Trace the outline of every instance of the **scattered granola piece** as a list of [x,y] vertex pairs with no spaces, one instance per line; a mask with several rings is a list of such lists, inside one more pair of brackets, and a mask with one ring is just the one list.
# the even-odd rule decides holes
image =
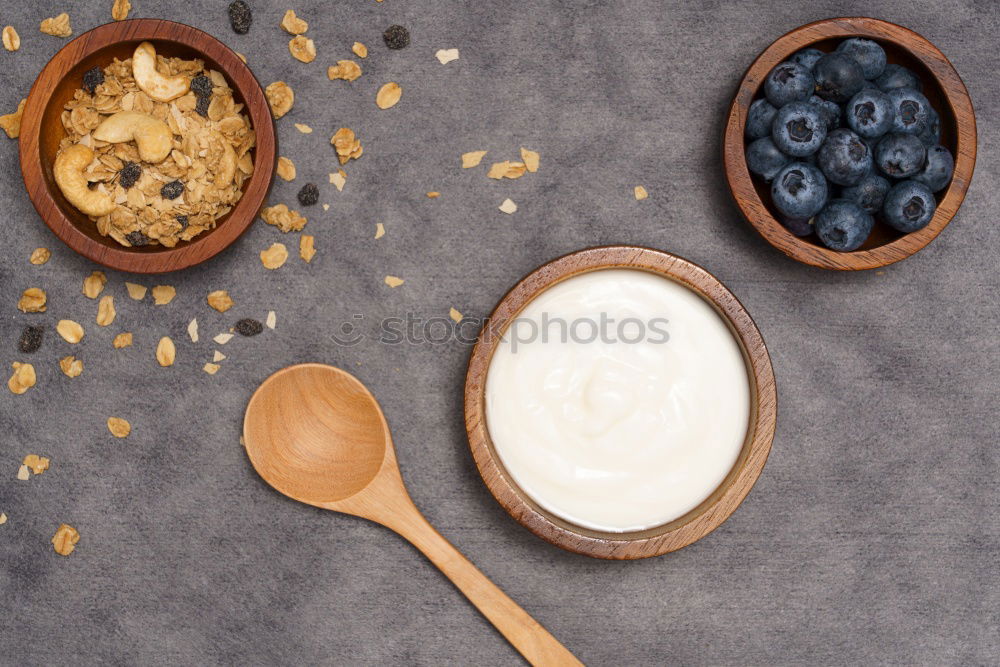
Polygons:
[[363,43],[355,41],[352,46],[352,52],[360,58],[366,58],[368,54],[368,49]]
[[308,220],[296,211],[289,209],[285,204],[279,204],[271,207],[265,208],[261,211],[261,218],[268,224],[278,227],[282,232],[301,231],[306,224]]
[[206,362],[203,367],[203,371],[210,375],[214,375],[219,371],[221,367],[216,363]]
[[385,229],[383,223],[376,223],[376,230],[374,238],[378,239],[385,235]]
[[329,80],[342,80],[350,82],[359,78],[362,74],[362,69],[357,63],[351,60],[339,60],[335,66],[329,66],[327,70],[327,75]]
[[260,258],[263,265],[266,269],[277,269],[284,265],[288,257],[288,252],[286,246],[281,243],[274,243],[267,249],[260,252]]
[[169,337],[165,336],[160,339],[156,349],[156,358],[159,364],[164,367],[170,366],[174,363],[176,355],[176,350],[173,342]]
[[18,469],[17,473],[16,478],[21,481],[27,481],[30,477],[30,471],[27,465],[21,464]]
[[114,0],[113,6],[111,12],[112,20],[119,21],[126,19],[131,8],[131,4],[130,0]]
[[329,174],[329,182],[335,186],[339,192],[342,192],[346,182],[346,173],[342,169],[337,172],[333,172]]
[[114,338],[113,343],[114,348],[119,349],[133,345],[133,334],[130,332],[124,332],[119,334]]
[[462,154],[461,159],[463,168],[468,168],[475,167],[479,165],[483,157],[488,153],[485,149],[480,151],[473,151]]
[[648,197],[648,193],[645,188],[641,185],[637,185],[634,189],[634,196],[636,200],[643,200]]
[[294,126],[300,133],[307,134],[312,134],[313,130],[310,126],[300,123],[295,123]]
[[2,41],[5,49],[12,52],[18,50],[20,46],[20,38],[16,30],[13,26],[6,26],[2,32]]
[[363,149],[359,140],[356,138],[355,133],[348,128],[340,128],[331,138],[331,143],[335,148],[341,165],[346,164],[348,160],[360,158],[363,153]]
[[207,299],[208,305],[219,312],[226,312],[235,304],[226,290],[217,290],[208,294]]
[[288,33],[292,35],[300,35],[304,33],[308,30],[308,23],[304,20],[296,16],[295,10],[289,9],[285,13],[279,26]]
[[55,17],[44,19],[40,24],[40,31],[45,34],[63,38],[68,37],[72,34],[72,30],[68,13],[63,12]]
[[11,392],[17,395],[23,394],[36,384],[36,375],[33,365],[29,363],[14,362],[12,365],[14,371],[8,382],[8,387]]
[[107,282],[107,278],[103,271],[94,271],[84,279],[83,284],[82,293],[89,298],[96,299],[103,290]]
[[225,359],[226,359],[226,355],[217,350],[213,351],[213,357],[212,362],[217,363]]
[[74,378],[82,374],[83,370],[83,362],[74,356],[70,355],[63,358],[58,362],[61,370],[67,377]]
[[294,93],[287,83],[279,80],[268,85],[265,90],[265,95],[271,108],[272,114],[275,119],[279,119],[290,111],[294,103]]
[[323,203],[322,206],[324,211],[328,211],[330,207],[331,206],[327,203]]
[[107,426],[112,435],[117,438],[125,438],[130,434],[131,426],[129,422],[123,418],[113,417],[109,417],[107,421]]
[[193,343],[197,343],[199,340],[198,325],[197,318],[192,319],[187,328],[188,335]]
[[425,193],[427,197],[433,199],[440,197],[440,192],[434,191],[433,191]]
[[74,528],[67,524],[60,524],[56,532],[51,541],[56,553],[63,556],[68,556],[75,550],[75,545],[79,542],[80,536],[79,532]]
[[229,342],[235,335],[231,333],[221,333],[216,335],[213,339],[217,344],[223,345]]
[[29,262],[34,265],[41,265],[46,263],[51,258],[51,252],[48,248],[40,247],[34,250],[29,258]]
[[2,525],[6,523],[8,519],[7,515],[5,513],[1,512],[0,513],[0,525]]
[[304,63],[310,63],[314,61],[317,54],[314,42],[313,40],[302,35],[297,35],[290,40],[288,45],[289,51],[294,58]]
[[18,309],[25,313],[32,313],[45,312],[47,296],[45,292],[39,288],[28,288],[23,293],[17,304]]
[[85,334],[83,327],[75,321],[65,319],[59,321],[56,328],[58,333],[68,342],[72,344],[80,343]]
[[24,109],[27,99],[22,99],[19,103],[17,110],[12,113],[4,115],[0,115],[0,126],[6,133],[9,138],[14,139],[19,137]]
[[291,159],[284,156],[278,158],[276,171],[279,177],[286,181],[291,181],[295,179],[297,174],[295,165]]
[[50,459],[47,457],[43,457],[36,454],[28,454],[23,459],[22,464],[28,467],[34,475],[39,475],[49,469],[50,463]]
[[539,167],[540,157],[539,153],[525,148],[521,146],[520,151],[522,160],[528,172],[533,173],[537,172]]
[[299,251],[300,256],[306,263],[310,263],[316,253],[315,246],[315,240],[313,236],[304,234],[300,236]]
[[499,210],[507,214],[512,214],[517,211],[517,204],[508,198],[499,206]]
[[268,312],[265,322],[265,324],[268,328],[273,330],[276,325],[276,314],[273,310]]
[[487,176],[492,179],[501,180],[506,174],[510,167],[510,161],[495,162],[493,164],[488,172]]
[[459,51],[456,47],[451,49],[440,49],[435,54],[436,57],[442,65],[444,65],[459,58]]
[[387,275],[384,279],[385,284],[392,288],[398,287],[404,283],[404,279],[395,276]]
[[173,286],[165,285],[158,285],[153,287],[151,291],[155,306],[156,305],[165,305],[170,303],[176,295],[176,290]]
[[449,313],[450,318],[455,322],[458,323],[463,319],[463,314],[459,311],[453,307],[451,307]]
[[376,97],[376,105],[381,109],[388,109],[396,105],[399,101],[401,97],[402,91],[401,87],[395,82],[390,82],[383,85],[378,91]]
[[125,284],[129,297],[135,300],[141,301],[145,296],[147,292],[147,288],[145,286],[134,283],[126,282]]
[[106,295],[100,298],[96,320],[97,326],[108,326],[115,320],[116,312],[112,295]]

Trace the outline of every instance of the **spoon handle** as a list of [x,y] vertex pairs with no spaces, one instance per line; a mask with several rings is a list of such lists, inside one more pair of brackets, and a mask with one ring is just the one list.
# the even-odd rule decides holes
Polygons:
[[390,527],[413,544],[453,582],[456,586],[521,654],[531,665],[579,665],[583,664],[540,624],[502,591],[451,544],[413,507],[413,511],[397,518]]

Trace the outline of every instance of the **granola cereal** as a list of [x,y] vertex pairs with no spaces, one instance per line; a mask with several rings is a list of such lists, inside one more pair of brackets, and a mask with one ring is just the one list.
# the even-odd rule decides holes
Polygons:
[[39,288],[28,288],[22,294],[17,305],[18,309],[25,313],[36,313],[45,312],[47,296],[45,292]]
[[336,172],[329,173],[329,183],[332,184],[337,188],[338,192],[342,192],[346,182],[346,173],[342,168]]
[[82,374],[83,370],[83,362],[74,356],[70,355],[61,359],[59,363],[60,369],[67,377],[74,378]]
[[109,417],[107,421],[107,426],[112,435],[118,438],[125,438],[130,434],[131,426],[127,420],[116,417]]
[[520,152],[522,160],[528,172],[533,173],[537,172],[540,160],[540,156],[538,152],[521,147]]
[[119,349],[133,345],[133,334],[130,332],[123,332],[116,336],[113,341],[113,345],[115,349]]
[[384,279],[385,284],[392,288],[400,286],[405,282],[404,279],[394,276],[386,275]]
[[36,376],[34,368],[32,364],[26,363],[14,362],[12,365],[13,369],[13,373],[8,382],[8,387],[11,392],[18,395],[23,394],[30,388],[36,385]]
[[173,286],[165,285],[158,285],[153,287],[151,291],[155,306],[156,305],[165,305],[170,303],[176,295],[176,290]]
[[141,301],[145,296],[147,292],[147,288],[143,285],[127,282],[125,284],[129,297],[135,300]]
[[461,159],[463,168],[468,168],[475,167],[479,165],[483,157],[488,153],[485,149],[481,151],[473,151],[462,154]]
[[310,63],[315,59],[317,54],[314,42],[313,40],[303,35],[297,35],[290,40],[288,46],[290,52],[293,57],[303,63]]
[[[276,315],[275,311],[269,311],[266,317],[265,324],[266,327],[272,330],[275,329],[276,323]],[[223,355],[222,358],[226,358]],[[221,354],[220,352],[216,354]]]
[[636,200],[643,200],[648,197],[648,193],[646,189],[642,185],[638,185],[634,187],[634,196]]
[[16,111],[10,114],[0,115],[0,129],[3,129],[9,138],[14,139],[19,137],[22,121],[23,111],[27,101],[26,98],[20,101]]
[[274,206],[264,208],[261,212],[262,219],[268,224],[278,227],[282,232],[301,231],[306,224],[308,220],[296,211],[290,209],[284,204],[279,204]]
[[233,91],[223,74],[205,67],[204,61],[158,56],[150,43],[142,43],[128,60],[113,59],[88,86],[77,89],[61,115],[66,134],[60,145],[60,157],[80,145],[93,152],[84,154],[84,163],[78,176],[105,205],[88,213],[100,233],[127,247],[154,245],[172,247],[216,226],[217,220],[229,212],[242,195],[242,185],[254,171],[253,152],[256,136],[243,105],[234,100]]
[[18,50],[20,46],[20,38],[16,30],[13,26],[7,26],[3,28],[2,35],[2,41],[5,49],[12,52]]
[[308,30],[308,23],[304,20],[296,16],[295,10],[289,9],[285,13],[280,24],[281,28],[291,35],[300,35],[304,33]]
[[45,34],[64,38],[72,35],[72,31],[69,14],[64,12],[54,17],[44,19],[40,24],[40,31]]
[[46,263],[51,258],[51,252],[48,248],[40,247],[34,250],[29,258],[29,262],[34,265],[41,265]]
[[100,326],[108,326],[115,320],[116,314],[112,295],[106,295],[100,298],[96,322]]
[[310,126],[300,123],[295,123],[294,126],[300,133],[306,134],[310,134],[314,131]]
[[452,306],[449,311],[449,317],[456,323],[460,323],[463,318],[463,314]]
[[199,328],[198,323],[196,317],[188,324],[187,331],[190,338],[193,343],[197,343],[199,340]]
[[25,465],[23,464],[19,466],[16,476],[17,480],[24,481],[30,479],[30,469]]
[[263,265],[266,269],[277,269],[284,265],[288,257],[288,252],[286,246],[281,243],[274,243],[267,249],[260,252],[260,258]]
[[68,556],[75,550],[75,545],[79,542],[80,536],[79,532],[74,528],[67,524],[60,524],[56,532],[51,541],[54,549],[57,554],[64,556]]
[[390,82],[383,85],[378,91],[376,97],[376,105],[381,109],[389,109],[399,102],[402,94],[402,89],[396,82]]
[[351,60],[339,60],[335,66],[328,67],[327,71],[327,75],[330,80],[344,80],[350,82],[359,78],[362,73],[360,66],[355,62]]
[[507,214],[514,214],[517,210],[517,205],[510,198],[506,198],[499,207],[499,210]]
[[23,459],[22,464],[28,467],[34,475],[39,475],[49,469],[50,465],[50,459],[47,457],[43,457],[36,454],[28,454]]
[[176,356],[176,348],[171,338],[164,336],[160,340],[157,346],[155,355],[158,362],[161,366],[166,367],[170,366],[174,363]]
[[103,290],[107,282],[107,278],[103,271],[94,271],[83,280],[82,293],[90,299],[96,299]]
[[271,108],[272,114],[275,119],[279,119],[290,111],[294,103],[294,93],[290,86],[283,81],[277,81],[268,85],[265,89],[265,95]]
[[131,4],[130,0],[114,0],[111,12],[112,20],[119,21],[126,19],[131,8]]
[[355,41],[352,46],[352,52],[360,58],[366,58],[368,54],[368,49],[363,43]]
[[219,312],[226,312],[235,304],[226,290],[217,290],[208,294],[207,299],[208,305]]
[[79,343],[85,335],[83,327],[78,323],[71,320],[65,319],[59,321],[56,328],[57,331],[63,339],[72,344]]
[[214,375],[219,371],[221,367],[216,363],[206,362],[203,366],[203,371],[210,375]]
[[459,50],[455,47],[450,49],[439,49],[435,54],[435,56],[439,61],[443,65],[459,58]]
[[310,263],[316,253],[314,236],[302,234],[300,238],[299,251],[300,256],[306,263]]
[[360,142],[356,137],[354,132],[348,128],[340,128],[331,138],[331,144],[335,147],[340,164],[344,165],[351,159],[357,159],[361,157],[363,153],[363,149]]
[[295,165],[291,159],[284,156],[279,156],[277,163],[276,172],[279,177],[286,181],[291,181],[295,179],[297,174]]

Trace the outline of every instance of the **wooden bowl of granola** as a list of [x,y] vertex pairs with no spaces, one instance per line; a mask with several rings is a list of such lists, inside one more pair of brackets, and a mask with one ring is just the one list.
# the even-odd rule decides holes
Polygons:
[[[183,269],[209,259],[233,243],[252,223],[265,200],[274,178],[277,152],[275,125],[262,87],[238,55],[215,38],[195,28],[165,20],[139,19],[107,24],[86,32],[63,47],[41,71],[26,100],[20,137],[20,162],[26,189],[41,218],[60,239],[83,256],[114,269],[139,273],[159,273]],[[153,130],[168,132],[155,150],[148,136],[158,136]],[[65,153],[75,151],[76,167],[70,167]],[[121,126],[129,119],[143,121],[139,125]],[[144,122],[151,130],[138,129]]]

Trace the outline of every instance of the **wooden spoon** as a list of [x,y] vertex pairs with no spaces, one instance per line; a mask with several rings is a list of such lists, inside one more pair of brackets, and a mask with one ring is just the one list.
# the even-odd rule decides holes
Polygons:
[[582,664],[557,640],[485,576],[430,525],[412,502],[401,478],[388,425],[375,398],[357,378],[342,370],[322,364],[301,364],[282,369],[265,380],[250,399],[244,422],[245,448],[254,467],[267,483],[283,494],[304,503],[361,517],[389,527],[411,542],[443,572],[530,663],[537,665],[578,665]]

